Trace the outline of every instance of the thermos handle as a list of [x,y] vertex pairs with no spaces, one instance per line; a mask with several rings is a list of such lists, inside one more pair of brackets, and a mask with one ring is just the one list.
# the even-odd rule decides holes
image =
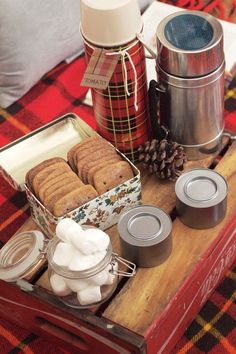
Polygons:
[[145,57],[148,59],[157,59],[157,53],[154,52],[149,46],[144,39],[142,34],[140,33],[136,35],[138,40],[140,41],[150,54],[150,55],[145,54]]
[[161,140],[168,137],[169,133],[169,132],[168,128],[158,122],[158,106],[159,96],[160,92],[165,93],[166,91],[167,90],[156,81],[155,80],[151,80],[149,84],[148,95],[149,101],[149,105],[150,119],[153,136],[153,138],[160,140]]
[[[159,98],[159,94],[161,93],[165,93],[166,92],[166,88],[155,80],[151,80],[149,84],[148,95],[149,103],[150,121],[152,130],[153,138],[156,138],[160,140],[166,138],[169,134],[169,129],[162,125],[158,122],[158,114],[157,110]],[[138,39],[147,50],[150,54],[150,57],[149,55],[145,55],[146,58],[151,59],[157,59],[158,53],[155,53],[149,46],[146,42],[143,37],[143,34],[140,33],[136,35]]]

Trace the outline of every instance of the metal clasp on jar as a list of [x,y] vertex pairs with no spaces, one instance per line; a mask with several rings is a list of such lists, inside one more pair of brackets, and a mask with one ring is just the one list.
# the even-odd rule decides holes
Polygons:
[[232,134],[231,132],[224,130],[223,135],[224,136],[229,138],[230,142],[236,141],[236,134]]
[[[112,253],[111,266],[111,268],[110,273],[114,275],[129,277],[131,277],[135,275],[136,271],[136,264],[121,257],[117,254],[116,253]],[[130,271],[123,271],[118,269],[117,271],[115,268],[116,262],[120,263],[126,266]]]
[[40,254],[42,258],[47,258],[47,251],[48,247],[49,239],[45,239],[43,240],[43,244],[42,248],[39,249]]

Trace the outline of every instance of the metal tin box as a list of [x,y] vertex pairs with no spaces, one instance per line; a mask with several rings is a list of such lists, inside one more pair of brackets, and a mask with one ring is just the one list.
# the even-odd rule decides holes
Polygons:
[[69,217],[81,224],[90,224],[105,229],[117,223],[120,213],[125,210],[140,203],[141,199],[141,193],[140,172],[123,154],[116,150],[131,166],[134,172],[134,177],[131,179],[76,209],[61,217],[56,217],[50,213],[34,195],[24,182],[26,172],[35,165],[46,159],[56,156],[66,158],[68,150],[85,137],[96,134],[97,133],[75,114],[71,113],[61,117],[33,132],[17,140],[1,149],[0,164],[0,170],[9,183],[16,189],[26,192],[33,219],[46,235],[50,237],[54,234],[55,228],[60,219],[65,217]]
[[140,267],[153,267],[161,264],[170,256],[172,249],[172,223],[168,214],[160,208],[152,205],[141,205],[130,209],[121,215],[118,224],[118,230],[120,238],[122,256],[133,262]]
[[176,207],[177,213],[181,221],[187,226],[199,229],[210,228],[218,224],[225,217],[227,206],[227,197],[228,189],[226,180],[218,172],[205,168],[197,168],[182,174],[178,179],[175,186],[176,198]]

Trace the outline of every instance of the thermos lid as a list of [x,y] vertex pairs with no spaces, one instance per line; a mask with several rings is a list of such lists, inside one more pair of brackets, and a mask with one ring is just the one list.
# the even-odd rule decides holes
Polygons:
[[143,25],[138,0],[81,0],[81,32],[84,38],[93,44],[103,47],[113,47],[125,44],[135,39],[137,34],[141,32]]
[[209,74],[218,68],[224,60],[223,45],[223,31],[220,22],[214,17],[206,13],[199,11],[179,11],[164,18],[157,27],[157,64],[169,74],[181,77],[197,77]]

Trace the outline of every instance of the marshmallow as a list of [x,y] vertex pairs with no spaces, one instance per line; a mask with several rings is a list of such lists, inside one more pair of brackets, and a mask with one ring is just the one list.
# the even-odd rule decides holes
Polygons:
[[73,245],[69,244],[70,243],[59,242],[56,247],[53,256],[53,262],[59,266],[68,266],[73,258],[73,255],[75,251]]
[[86,237],[86,235],[85,231],[82,230],[79,234],[76,232],[70,232],[69,239],[71,243],[76,249],[84,254],[88,254],[93,253],[93,249],[92,248],[92,252],[84,252],[84,249],[83,244]]
[[70,279],[66,278],[65,281],[67,286],[74,292],[76,292],[84,289],[89,286],[89,281],[84,279]]
[[101,293],[100,286],[92,286],[92,285],[82,290],[77,292],[77,297],[80,304],[84,306],[85,305],[90,305],[97,302],[101,301],[102,298]]
[[94,254],[92,254],[86,257],[90,257],[91,261],[91,263],[90,267],[92,267],[96,265],[102,261],[105,257],[106,255],[106,251],[100,251]]
[[88,269],[94,266],[100,262],[105,256],[106,255],[106,251],[98,252],[94,254],[86,255],[82,254],[80,251],[76,250],[74,253],[72,258],[68,266],[70,270],[75,271],[80,271]]
[[92,240],[89,236],[89,234],[87,234],[83,240],[81,240],[80,244],[78,246],[79,250],[84,254],[87,255],[97,253],[95,252],[99,251],[99,248],[95,240],[95,243],[92,237]]
[[65,296],[70,294],[71,292],[71,290],[67,285],[64,278],[61,276],[55,273],[50,277],[50,283],[55,294],[59,296]]
[[108,278],[109,274],[107,270],[104,270],[100,272],[88,278],[88,279],[92,286],[93,285],[97,285],[101,286],[105,284],[107,284]]
[[104,232],[98,229],[91,229],[93,228],[85,230],[83,235],[84,237],[79,245],[79,248],[82,253],[87,254],[95,253],[97,252],[106,250],[109,246],[110,240],[109,236]]
[[56,227],[56,234],[58,238],[65,242],[69,242],[70,236],[70,231],[77,232],[77,234],[81,232],[82,231],[82,227],[73,220],[69,218],[62,218],[64,219],[60,220]]
[[68,267],[69,267],[70,270],[75,271],[81,271],[87,269],[91,267],[91,256],[87,256],[83,255],[80,251],[76,250],[75,249],[73,257],[70,262]]

